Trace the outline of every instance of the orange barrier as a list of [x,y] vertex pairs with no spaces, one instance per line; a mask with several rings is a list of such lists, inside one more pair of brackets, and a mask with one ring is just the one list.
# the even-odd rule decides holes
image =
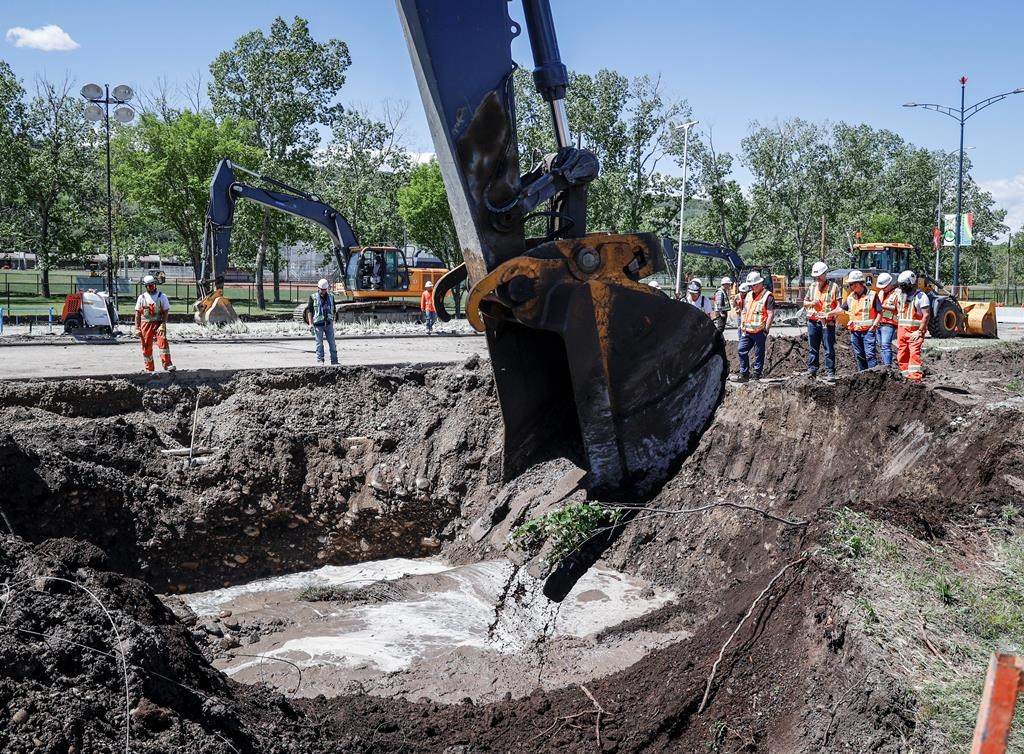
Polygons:
[[999,653],[994,653],[991,659],[985,683],[981,705],[979,711],[971,754],[1006,754],[1011,727],[1018,696],[1024,688],[1024,657]]

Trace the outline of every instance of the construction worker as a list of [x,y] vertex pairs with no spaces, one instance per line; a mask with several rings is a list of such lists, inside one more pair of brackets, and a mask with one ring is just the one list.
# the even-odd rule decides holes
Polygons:
[[712,317],[712,305],[709,299],[702,294],[702,281],[698,278],[694,278],[688,283],[687,290],[687,294],[684,300],[691,305],[705,313],[708,317]]
[[155,372],[155,364],[153,354],[153,346],[155,341],[163,368],[167,371],[175,371],[176,367],[172,363],[167,336],[167,325],[170,309],[170,305],[166,294],[157,290],[157,281],[152,275],[146,275],[143,279],[145,290],[137,299],[135,310],[135,335],[140,338],[144,361],[144,369],[148,372]]
[[725,330],[730,310],[730,302],[732,281],[730,277],[726,276],[721,279],[720,287],[715,291],[712,309],[712,317],[715,328],[721,333]]
[[333,297],[329,290],[329,282],[325,279],[319,279],[316,293],[311,294],[305,313],[306,321],[315,337],[317,363],[324,364],[324,339],[328,342],[330,357],[330,362],[333,366],[338,364],[337,350],[333,325],[336,317],[336,309]]
[[876,283],[881,311],[877,335],[881,357],[881,362],[884,366],[891,367],[893,363],[893,342],[895,338],[898,324],[898,319],[896,302],[900,292],[895,280],[891,274],[884,272],[878,276]]
[[908,381],[923,382],[921,353],[930,315],[930,302],[927,295],[917,288],[917,277],[914,272],[907,270],[899,273],[898,282],[900,293],[896,301],[898,318],[897,339],[897,360],[900,371]]
[[[764,288],[764,280],[759,272],[754,271],[748,274],[746,281],[751,290],[745,296],[740,314],[740,332],[738,352],[740,367],[737,382],[743,383],[751,379],[757,380],[761,378],[765,358],[766,340],[775,316],[775,305],[772,293]],[[752,373],[750,369],[749,357],[750,349],[754,349],[754,361]]]
[[839,311],[839,290],[837,284],[827,280],[828,267],[825,262],[819,261],[814,264],[810,273],[816,282],[808,289],[803,306],[807,314],[808,362],[808,373],[812,378],[816,377],[819,369],[819,353],[823,343],[825,348],[825,364],[826,380],[835,381],[835,345],[836,339],[835,318]]
[[739,326],[740,318],[740,314],[746,297],[750,291],[750,286],[745,281],[738,286],[738,291],[733,302],[734,308],[737,313],[737,326]]
[[840,308],[849,313],[849,327],[852,346],[859,371],[875,367],[877,363],[875,352],[875,336],[881,316],[881,306],[876,291],[867,289],[864,273],[859,270],[852,270],[846,279],[852,291]]
[[437,318],[436,311],[433,299],[433,282],[428,280],[425,284],[423,293],[421,294],[420,307],[423,314],[425,324],[428,336],[432,334],[432,329]]

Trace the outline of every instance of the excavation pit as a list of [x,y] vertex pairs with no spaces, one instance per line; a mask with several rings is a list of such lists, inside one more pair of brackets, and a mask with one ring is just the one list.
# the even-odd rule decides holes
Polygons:
[[[1020,511],[1024,508],[1023,347],[999,345],[926,355],[926,386],[910,385],[880,370],[842,377],[832,386],[802,377],[803,341],[774,339],[767,383],[731,387],[699,449],[630,524],[559,610],[537,603],[535,561],[507,548],[509,534],[522,522],[583,499],[573,463],[557,458],[504,485],[501,480],[501,425],[487,362],[443,368],[300,370],[230,375],[195,374],[156,383],[133,378],[12,382],[0,387],[0,595],[0,716],[10,751],[123,750],[126,731],[137,752],[486,752],[499,751],[942,752],[960,749],[989,649],[1024,637],[1023,597],[1013,574],[1024,572]],[[199,464],[186,465],[197,401]],[[345,581],[341,594],[307,589]],[[508,583],[510,558],[521,565]]]

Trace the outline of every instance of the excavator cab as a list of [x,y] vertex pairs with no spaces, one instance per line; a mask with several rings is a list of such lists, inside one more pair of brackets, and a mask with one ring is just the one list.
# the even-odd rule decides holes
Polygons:
[[347,288],[354,298],[364,298],[357,293],[379,291],[387,294],[408,290],[410,283],[410,274],[406,258],[401,250],[391,247],[366,247],[352,250],[347,269],[345,283]]

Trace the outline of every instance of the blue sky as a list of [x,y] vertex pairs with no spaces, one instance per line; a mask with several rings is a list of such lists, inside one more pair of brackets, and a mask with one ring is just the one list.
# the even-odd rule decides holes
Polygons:
[[[766,123],[795,116],[811,120],[862,122],[896,131],[914,143],[932,148],[957,149],[957,123],[934,112],[900,107],[906,101],[959,104],[958,77],[968,75],[968,103],[1024,85],[1024,60],[1018,39],[1024,24],[1024,3],[981,1],[968,6],[949,2],[863,0],[857,3],[790,1],[785,3],[552,0],[563,59],[570,68],[588,72],[607,66],[628,74],[661,74],[667,93],[689,100],[702,129],[712,128],[717,149],[736,152],[752,121]],[[209,62],[243,33],[257,27],[266,29],[275,15],[303,15],[317,38],[338,37],[348,42],[353,60],[342,100],[377,110],[383,98],[408,102],[409,147],[428,152],[431,146],[393,0],[294,0],[288,4],[251,0],[109,1],[102,3],[0,0],[2,31],[57,25],[79,46],[60,52],[15,46],[20,33],[6,33],[0,44],[0,55],[29,86],[35,74],[72,77],[79,85],[90,81],[150,88],[159,76],[175,84],[207,71]],[[966,139],[977,177],[1010,212],[1014,231],[1024,226],[1024,94],[994,105],[968,123]],[[530,65],[527,45],[515,48],[518,60]]]

